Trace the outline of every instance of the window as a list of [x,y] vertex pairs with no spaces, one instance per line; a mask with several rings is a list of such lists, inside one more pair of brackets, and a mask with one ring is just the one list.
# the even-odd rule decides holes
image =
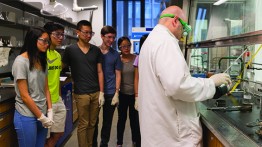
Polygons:
[[[165,3],[166,0],[105,0],[105,24],[108,25],[115,25],[114,27],[116,28],[117,32],[117,38],[121,37],[122,36],[126,36],[131,37],[132,27],[154,27],[158,22],[159,17],[162,10],[166,8]],[[145,20],[141,20],[143,15],[144,15]],[[116,18],[112,18],[114,17],[114,13],[116,13]],[[115,11],[114,11],[113,7],[116,6]],[[141,10],[144,10],[144,13],[141,13]],[[141,9],[141,6],[145,7]],[[143,24],[142,22],[144,22],[144,26]]]

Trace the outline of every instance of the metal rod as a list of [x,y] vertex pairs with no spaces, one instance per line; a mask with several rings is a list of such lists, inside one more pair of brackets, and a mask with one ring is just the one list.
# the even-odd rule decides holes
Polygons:
[[[239,57],[235,60],[233,61],[235,62],[241,58],[246,51],[247,53],[248,48],[247,48],[240,54],[242,55],[238,56]],[[233,65],[232,63],[223,73],[226,73]]]

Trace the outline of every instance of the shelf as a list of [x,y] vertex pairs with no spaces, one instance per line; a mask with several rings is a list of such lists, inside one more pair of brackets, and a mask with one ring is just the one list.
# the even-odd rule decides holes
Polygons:
[[64,25],[72,28],[76,28],[76,25],[61,18],[57,17],[53,16],[55,17],[48,17],[41,14],[39,9],[22,1],[18,0],[0,0],[0,3],[6,4],[7,5],[21,10],[24,11],[31,13],[44,18],[52,21],[60,23]]
[[215,39],[208,40],[194,43],[191,43],[187,44],[186,48],[188,49],[205,48],[222,47],[231,46],[246,45],[261,44],[262,40],[262,30],[258,30],[260,31],[256,31],[248,33],[237,35],[226,37],[219,38]]
[[30,27],[30,26],[22,24],[16,23],[17,22],[12,22],[0,19],[0,22],[1,26],[6,27],[17,29],[29,29]]
[[13,49],[21,49],[23,47],[13,46],[0,46],[1,47],[5,47]]

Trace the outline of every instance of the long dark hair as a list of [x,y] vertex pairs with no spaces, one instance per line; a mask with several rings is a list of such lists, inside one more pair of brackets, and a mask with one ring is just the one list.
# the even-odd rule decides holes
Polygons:
[[21,54],[27,51],[29,60],[29,69],[31,70],[33,69],[36,62],[39,61],[41,61],[40,62],[43,72],[45,72],[47,63],[46,58],[46,53],[44,52],[40,52],[38,49],[37,44],[38,38],[42,36],[43,33],[48,33],[43,28],[39,27],[33,27],[35,28],[30,28],[27,32],[24,41],[24,45],[23,43],[22,49],[20,53]]

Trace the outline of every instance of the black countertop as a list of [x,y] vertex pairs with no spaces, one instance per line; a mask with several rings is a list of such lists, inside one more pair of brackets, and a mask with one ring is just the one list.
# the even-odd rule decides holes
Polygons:
[[[252,107],[252,111],[236,111],[214,110],[207,110],[207,108],[211,108],[216,106],[216,100],[211,99],[203,102],[199,105],[200,107],[200,112],[202,116],[202,121],[205,121],[205,123],[209,123],[207,125],[211,126],[212,130],[215,131],[214,134],[218,134],[219,137],[220,135],[220,139],[225,140],[224,143],[230,145],[235,146],[237,142],[243,144],[241,145],[249,144],[252,142],[256,144],[255,146],[262,146],[262,138],[260,138],[255,132],[260,129],[259,128],[260,126],[249,127],[246,125],[252,122],[257,122],[257,121],[262,119],[261,116],[261,109],[259,103],[258,98],[253,97],[251,101],[253,103]],[[243,98],[238,96],[234,96],[230,95],[232,96],[224,96],[218,100],[223,100],[225,101],[225,105],[226,107],[237,106],[242,106],[243,104]],[[220,119],[216,121],[218,121],[226,123],[222,126],[218,124],[218,126],[216,126],[215,122],[212,121],[215,119]],[[239,136],[234,139],[232,139],[232,137],[237,135],[234,133],[242,134],[244,136]],[[249,140],[249,143],[245,144],[243,140]],[[235,129],[234,131],[230,131],[228,130],[233,130],[231,129]],[[233,127],[230,129],[228,128]],[[227,143],[225,143],[226,140]]]
[[11,99],[14,99],[16,95],[15,91],[13,87],[1,87],[0,90],[0,103]]

